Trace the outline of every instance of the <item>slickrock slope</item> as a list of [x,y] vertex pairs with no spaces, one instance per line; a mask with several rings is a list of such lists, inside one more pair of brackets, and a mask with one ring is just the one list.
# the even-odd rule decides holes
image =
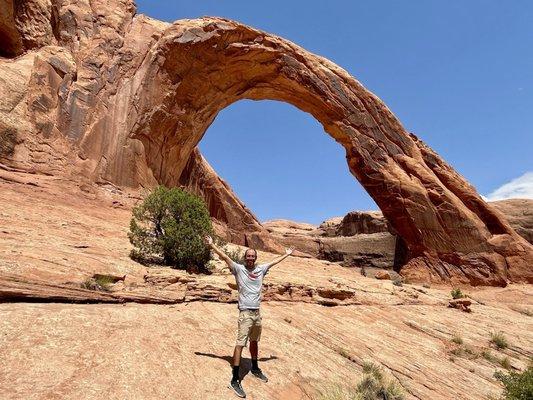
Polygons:
[[56,0],[30,0],[22,4],[8,1],[0,26],[4,58],[0,62],[0,137],[9,145],[2,148],[2,161],[13,167],[68,176],[77,180],[82,175],[94,182],[110,182],[119,186],[148,187],[159,183],[177,185],[193,150],[220,110],[241,98],[284,100],[313,115],[330,135],[345,148],[349,169],[374,199],[392,226],[405,241],[408,251],[408,261],[401,274],[417,280],[467,282],[473,284],[505,285],[507,281],[533,281],[533,248],[513,230],[496,209],[484,202],[471,185],[414,135],[408,133],[383,103],[340,67],[281,38],[220,17],[182,20],[167,24],[136,14],[134,2],[127,0],[62,1]]
[[[110,185],[80,184],[50,176],[0,171],[0,300],[29,300],[83,302],[116,302],[131,301],[145,303],[177,303],[201,300],[223,302],[236,302],[234,279],[222,262],[213,262],[213,275],[201,276],[166,268],[142,266],[128,258],[131,246],[127,238],[131,208],[137,200],[135,192],[127,192]],[[397,292],[390,283],[388,289],[382,289],[379,282],[369,279],[367,283],[375,288],[361,291],[361,285],[354,271],[326,261],[292,257],[284,263],[285,267],[270,274],[265,289],[265,300],[314,303],[328,305],[365,304],[405,304],[418,303],[420,295],[412,290]],[[81,284],[97,274],[109,275],[118,279],[109,292],[82,289]],[[259,251],[259,260],[271,259],[276,255]],[[438,302],[445,303],[443,299],[433,299]]]
[[[237,315],[235,305],[196,302],[174,305],[91,305],[15,303],[0,304],[0,358],[0,397],[7,399],[178,399],[189,400],[234,398],[227,387],[230,376],[230,356],[234,342]],[[421,305],[395,306],[388,305],[352,306],[329,308],[314,304],[264,303],[263,308],[264,326],[260,349],[260,364],[271,380],[264,385],[249,374],[249,352],[243,351],[243,385],[250,399],[277,400],[308,400],[313,387],[332,382],[353,384],[360,378],[362,361],[370,360],[384,367],[406,389],[407,399],[458,400],[485,400],[489,394],[496,396],[502,391],[492,374],[500,367],[479,356],[471,359],[453,355],[453,336],[458,335],[477,353],[489,348],[490,332],[502,330],[511,346],[503,351],[490,350],[494,356],[509,357],[512,367],[523,369],[532,355],[533,327],[531,318],[509,308],[513,304],[487,301],[486,305],[475,305],[470,314],[442,306]],[[529,287],[518,286],[513,289],[505,288],[500,294],[509,301],[522,301],[532,294]]]

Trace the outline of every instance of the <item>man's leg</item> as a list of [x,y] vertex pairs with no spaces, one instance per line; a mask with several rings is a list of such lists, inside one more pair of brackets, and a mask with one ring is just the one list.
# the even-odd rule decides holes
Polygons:
[[251,340],[250,343],[250,348],[249,348],[251,356],[252,362],[252,369],[256,370],[257,368],[258,370],[258,341],[254,340]]
[[258,343],[260,339],[262,328],[262,318],[259,312],[254,322],[254,324],[250,332],[250,350],[252,365],[251,372],[254,376],[258,378],[264,382],[268,382],[268,378],[262,372],[258,365]]
[[239,369],[241,357],[243,347],[244,346],[236,345],[234,349],[233,358],[232,369],[233,373],[232,380],[239,380]]
[[236,345],[235,345],[232,362],[232,379],[229,386],[238,396],[242,398],[247,397],[241,385],[239,377],[239,370],[241,358],[242,350],[246,343],[248,339],[249,333],[251,326],[251,320],[248,316],[248,313],[241,311],[239,314]]

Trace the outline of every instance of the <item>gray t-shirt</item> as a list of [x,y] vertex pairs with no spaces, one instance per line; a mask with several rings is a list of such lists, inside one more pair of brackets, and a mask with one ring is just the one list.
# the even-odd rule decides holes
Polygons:
[[261,292],[263,280],[269,268],[268,264],[261,264],[255,265],[254,269],[250,271],[243,265],[233,262],[232,268],[232,272],[235,277],[238,288],[239,295],[238,302],[238,306],[240,310],[247,309],[259,309],[261,298]]

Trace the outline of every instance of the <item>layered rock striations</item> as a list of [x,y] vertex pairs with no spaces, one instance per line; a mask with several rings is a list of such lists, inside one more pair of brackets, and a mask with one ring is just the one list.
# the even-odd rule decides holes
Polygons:
[[284,220],[266,221],[263,225],[277,241],[287,246],[291,246],[300,251],[312,257],[340,263],[347,267],[369,267],[391,269],[396,265],[395,261],[397,242],[396,236],[390,233],[387,228],[387,222],[380,212],[358,212],[354,211],[349,213],[343,218],[333,218],[323,222],[320,226]]
[[345,148],[348,167],[376,202],[393,228],[404,241],[407,249],[406,263],[400,272],[412,279],[503,285],[508,281],[533,281],[533,247],[515,232],[498,210],[484,202],[472,186],[417,137],[409,133],[383,103],[340,67],[286,40],[239,23],[221,18],[205,18],[164,23],[136,14],[134,2],[126,0],[31,0],[3,3],[0,23],[1,53],[5,58],[0,61],[0,137],[10,145],[2,147],[0,162],[15,168],[57,174],[133,187],[149,187],[157,184],[178,185],[196,146],[220,110],[241,99],[285,101],[314,116],[337,142]]
[[516,232],[526,239],[529,243],[533,244],[533,200],[529,199],[509,199],[505,200],[502,200],[489,203],[504,214],[506,219]]

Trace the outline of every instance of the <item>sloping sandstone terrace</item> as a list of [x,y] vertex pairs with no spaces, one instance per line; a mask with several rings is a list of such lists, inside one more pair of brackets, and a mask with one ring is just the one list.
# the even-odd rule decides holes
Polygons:
[[[11,303],[0,305],[0,356],[3,361],[0,366],[0,397],[7,399],[221,399],[233,396],[226,387],[230,374],[230,351],[234,342],[236,305],[197,302],[170,306],[129,304],[123,305],[88,305]],[[489,348],[490,330],[502,330],[512,346],[502,352],[491,349],[493,356],[508,357],[513,367],[524,368],[532,355],[533,329],[530,317],[508,309],[502,303],[475,306],[472,314],[437,306],[353,306],[329,308],[317,305],[268,302],[263,306],[264,324],[260,362],[271,381],[264,385],[249,374],[249,354],[245,351],[242,370],[244,386],[250,399],[303,400],[317,387],[334,382],[351,385],[359,381],[363,361],[370,360],[382,366],[401,384],[409,399],[460,400],[484,400],[490,395],[497,397],[502,390],[492,375],[499,365],[480,357],[454,356],[452,338],[458,336],[477,353]],[[504,289],[507,299],[513,298],[512,290]]]
[[403,275],[420,280],[444,280],[477,284],[505,285],[507,281],[532,281],[533,248],[516,234],[498,211],[484,202],[471,185],[414,135],[409,134],[383,103],[340,67],[281,38],[232,21],[218,18],[182,20],[167,24],[136,14],[134,2],[128,0],[86,1],[35,0],[22,3],[8,1],[4,3],[0,36],[4,37],[2,53],[10,58],[1,60],[2,84],[1,130],[13,143],[1,157],[12,166],[62,174],[66,171],[77,178],[82,175],[95,181],[107,180],[118,185],[149,186],[158,183],[176,186],[192,152],[220,110],[239,99],[273,99],[288,102],[313,115],[330,135],[345,148],[349,169],[374,199],[407,246],[408,260],[402,271]]

